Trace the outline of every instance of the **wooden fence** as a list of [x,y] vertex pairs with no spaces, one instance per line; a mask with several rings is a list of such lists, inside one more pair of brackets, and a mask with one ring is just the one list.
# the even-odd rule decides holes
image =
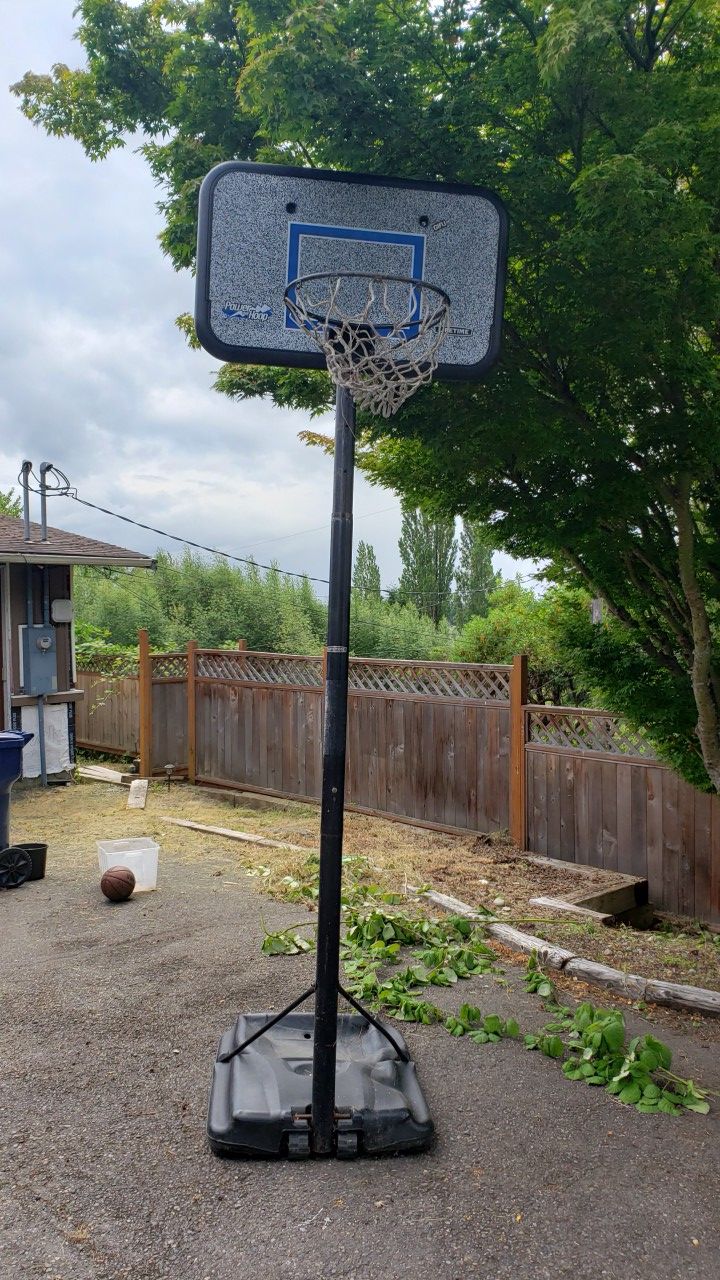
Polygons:
[[[347,804],[366,813],[395,815],[407,820],[448,829],[488,831],[508,825],[509,667],[351,659],[348,731]],[[199,782],[250,789],[300,799],[319,800],[322,762],[323,658],[224,651],[201,651],[191,647],[188,655],[190,724],[189,777]]]
[[[351,658],[348,733],[347,802],[350,807],[448,831],[487,831],[509,828],[521,849],[648,877],[651,898],[660,908],[720,924],[720,798],[701,794],[656,760],[648,743],[614,716],[598,710],[537,706],[528,703],[526,659],[518,658],[512,666],[373,660]],[[87,695],[78,713],[77,745],[140,755],[142,775],[162,774],[168,763],[196,782],[312,801],[320,797],[324,671],[322,658],[228,650],[200,650],[193,642],[182,652],[151,655],[143,632],[136,672],[125,668],[108,679],[97,661],[77,676]]]
[[139,690],[136,664],[111,664],[106,657],[85,660],[84,668],[77,671],[77,685],[83,692],[83,698],[76,703],[76,742],[79,747],[106,754],[136,756],[139,750]]

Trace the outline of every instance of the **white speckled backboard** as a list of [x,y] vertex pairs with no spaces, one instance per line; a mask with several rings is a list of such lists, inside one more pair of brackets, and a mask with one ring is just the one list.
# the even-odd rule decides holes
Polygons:
[[287,284],[300,276],[333,269],[421,279],[444,290],[450,296],[450,330],[440,350],[436,377],[475,380],[491,366],[499,354],[507,237],[507,215],[499,198],[485,189],[457,184],[422,182],[340,172],[238,162],[219,164],[205,177],[200,194],[195,322],[199,341],[213,355],[227,362],[322,368],[326,362],[311,335],[296,325],[282,301]]

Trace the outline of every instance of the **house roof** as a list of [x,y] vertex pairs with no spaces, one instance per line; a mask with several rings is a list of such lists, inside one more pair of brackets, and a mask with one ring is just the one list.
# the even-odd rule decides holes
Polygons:
[[0,514],[0,562],[37,564],[50,566],[54,564],[73,565],[123,566],[149,568],[154,567],[154,560],[150,557],[131,550],[66,531],[48,527],[46,542],[41,541],[41,525],[30,522],[31,541],[24,540],[24,522],[22,518]]

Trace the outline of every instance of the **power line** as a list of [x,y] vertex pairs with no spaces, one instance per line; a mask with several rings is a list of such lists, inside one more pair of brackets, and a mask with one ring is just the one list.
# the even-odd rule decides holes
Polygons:
[[[306,572],[293,571],[281,568],[274,564],[265,564],[250,557],[239,556],[160,529],[79,497],[76,492],[59,491],[53,496],[65,496],[80,504],[118,519],[139,528],[156,533],[157,535],[238,563],[323,585],[329,585],[329,580],[313,576]],[[450,593],[405,591],[403,595],[414,600],[445,600]],[[398,588],[380,588],[381,595],[389,595],[397,592]],[[535,575],[526,575],[521,581],[531,581]],[[320,528],[330,527],[326,525]]]
[[[86,507],[108,515],[131,525],[154,533],[161,537],[249,566],[326,585],[329,581],[304,573],[280,569],[275,565],[267,565],[250,558],[237,555],[198,542],[189,538],[176,535],[80,497],[66,475],[58,467],[52,467],[61,482],[51,486],[46,484],[46,491],[48,496],[66,497]],[[32,479],[39,480],[32,471]],[[35,488],[33,492],[38,493],[42,490]]]
[[[322,531],[331,527],[330,523],[326,521],[323,525],[305,529],[290,534],[258,540],[241,548],[242,551],[250,550],[252,547],[292,539],[303,536],[306,534]],[[354,522],[387,512],[400,510],[396,503],[393,505],[370,512],[358,514],[354,514]]]
[[[231,553],[161,529],[80,497],[66,475],[60,468],[53,466],[52,470],[58,479],[58,483],[48,484],[46,472],[46,496],[66,497],[82,505],[164,538],[243,565],[323,585],[329,585],[329,580],[301,572],[282,569],[274,564],[265,564],[252,558]],[[404,596],[417,600],[435,601],[447,599],[449,593],[437,592],[403,592]],[[381,588],[381,595],[392,595],[398,588]],[[534,575],[526,575],[520,581],[531,581]],[[39,478],[31,471],[30,476],[40,485]],[[33,492],[40,493],[42,489],[29,486]],[[379,510],[393,510],[394,506]],[[17,482],[23,483],[21,474]],[[330,527],[325,525],[318,528]]]

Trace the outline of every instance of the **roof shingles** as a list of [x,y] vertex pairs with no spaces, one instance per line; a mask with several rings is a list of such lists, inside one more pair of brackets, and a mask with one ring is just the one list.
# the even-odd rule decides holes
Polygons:
[[86,563],[148,567],[153,565],[152,557],[108,543],[85,537],[75,533],[48,527],[48,537],[46,543],[41,540],[41,526],[33,521],[30,525],[31,541],[24,540],[24,523],[22,518],[0,515],[0,562],[9,560],[13,562],[81,564]]

